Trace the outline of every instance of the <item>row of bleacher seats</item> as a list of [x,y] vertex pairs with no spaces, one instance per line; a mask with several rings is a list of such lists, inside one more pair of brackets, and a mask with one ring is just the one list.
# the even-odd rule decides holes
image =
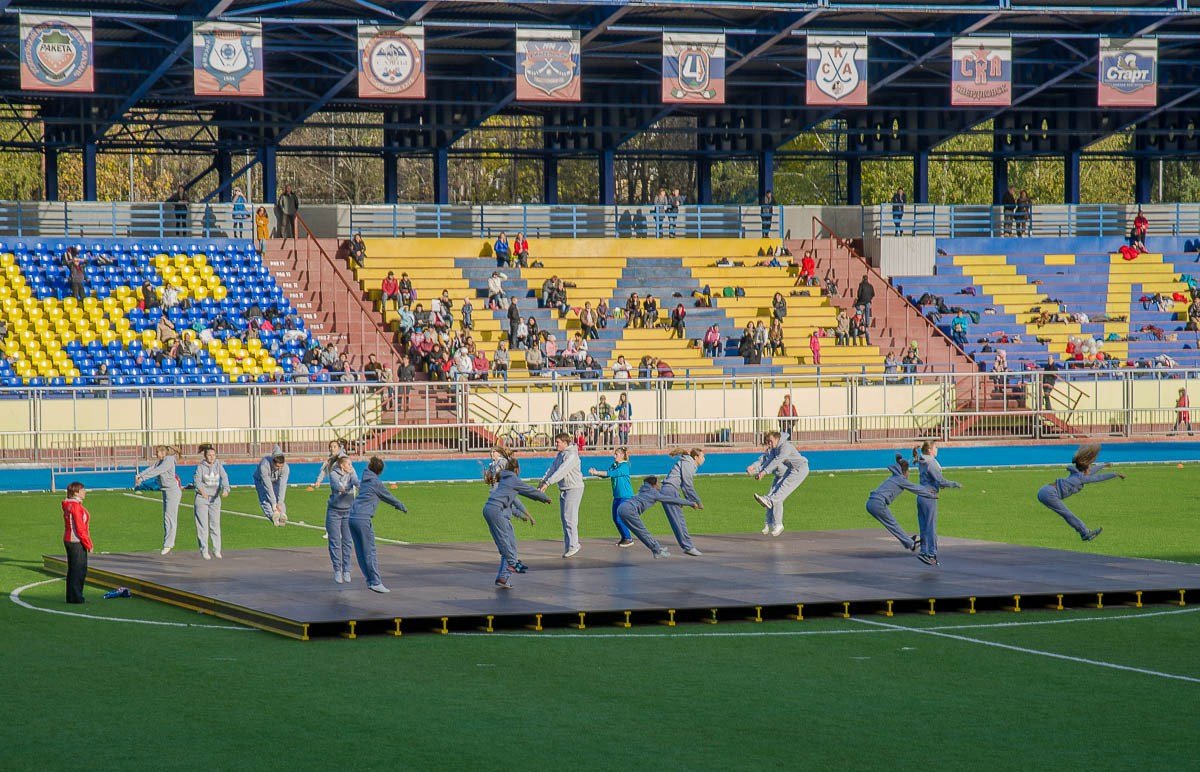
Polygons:
[[[300,319],[249,241],[216,240],[202,242],[111,239],[78,244],[37,242],[0,243],[0,319],[6,329],[0,386],[224,384],[288,379],[294,360],[314,344]],[[85,285],[82,299],[72,293],[66,259],[69,252],[78,254],[84,263]],[[164,315],[187,350],[170,355],[158,331]],[[147,292],[160,299],[166,286],[175,287],[180,303],[169,308],[147,306]],[[274,317],[273,324],[262,325],[257,319]],[[284,325],[299,331],[284,335]]]

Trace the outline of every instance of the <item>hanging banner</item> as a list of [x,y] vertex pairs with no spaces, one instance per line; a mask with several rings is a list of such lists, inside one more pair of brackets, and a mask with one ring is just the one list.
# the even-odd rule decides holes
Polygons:
[[193,22],[194,94],[198,96],[259,97],[264,96],[263,53],[263,40],[261,23]]
[[868,62],[868,40],[866,36],[826,36],[810,35],[807,40],[807,66],[806,101],[808,105],[840,105],[863,106],[868,104],[867,66]]
[[953,39],[952,90],[952,106],[1010,106],[1012,97],[1012,56],[1011,37],[961,37]]
[[571,30],[524,29],[518,28],[516,34],[516,68],[517,72],[516,101],[579,101],[581,97],[580,54],[580,36],[578,31]]
[[422,27],[415,26],[405,27],[398,26],[358,25],[358,93],[360,98],[405,99],[425,99],[424,32]]
[[62,17],[28,14],[20,14],[21,51],[20,58],[21,90],[76,92],[94,92],[94,48],[92,19],[88,17]]
[[1158,50],[1157,39],[1128,39],[1100,37],[1098,105],[1102,107],[1153,107],[1157,105],[1157,78]]
[[726,37],[724,33],[709,34],[697,33],[663,33],[662,102],[667,103],[725,104],[725,69]]

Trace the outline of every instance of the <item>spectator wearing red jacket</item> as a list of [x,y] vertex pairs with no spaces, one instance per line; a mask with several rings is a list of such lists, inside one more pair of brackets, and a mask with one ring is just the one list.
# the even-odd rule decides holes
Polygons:
[[83,505],[86,492],[82,483],[77,481],[69,484],[67,488],[67,498],[61,503],[65,528],[63,538],[68,564],[66,587],[66,602],[73,604],[85,603],[83,589],[87,573],[88,555],[93,549],[89,526],[90,514]]
[[529,254],[529,244],[523,233],[518,233],[512,245],[512,253],[517,260],[517,264],[521,267],[527,267]]
[[388,300],[394,300],[398,309],[402,302],[399,283],[395,276],[393,271],[389,271],[387,275],[382,281],[381,286],[382,300],[385,305]]

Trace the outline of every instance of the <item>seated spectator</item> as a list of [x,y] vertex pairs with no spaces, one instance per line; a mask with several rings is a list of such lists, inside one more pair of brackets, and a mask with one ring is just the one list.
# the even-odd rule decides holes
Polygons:
[[597,312],[591,307],[590,301],[587,301],[579,314],[579,318],[584,339],[595,339],[599,337],[597,331],[599,324]]
[[769,342],[769,335],[766,327],[761,320],[756,323],[754,330],[754,344],[760,357],[766,353]]
[[839,287],[835,268],[831,267],[826,272],[823,281],[825,294],[832,298],[839,297]]
[[497,309],[505,308],[507,297],[503,287],[503,281],[508,279],[507,275],[499,271],[493,271],[487,282],[488,294],[488,304],[490,308]]
[[476,380],[487,381],[491,368],[485,353],[481,350],[476,350],[472,360],[473,371],[472,380]]
[[450,380],[455,381],[464,381],[470,379],[474,373],[474,363],[468,351],[464,348],[459,348],[455,352],[449,372]]
[[738,354],[746,365],[761,364],[761,351],[756,348],[755,341],[755,329],[752,323],[747,323],[746,327],[739,341],[738,350]]
[[806,251],[801,261],[799,272],[794,286],[814,286],[818,283],[815,275],[816,269],[816,262],[811,251]]
[[169,284],[164,286],[162,293],[161,301],[162,307],[166,310],[174,309],[180,305],[180,294],[178,288]]
[[363,268],[367,256],[366,251],[365,243],[362,237],[361,233],[355,233],[352,238],[349,245],[349,253],[350,257],[359,268]]
[[394,301],[398,310],[402,305],[402,301],[398,282],[393,271],[388,271],[387,275],[381,282],[381,296],[382,303],[386,305],[389,300]]
[[659,310],[657,299],[651,294],[647,294],[643,302],[642,307],[643,323],[646,328],[656,328],[658,324]]
[[638,371],[638,378],[646,382],[654,377],[655,372],[654,359],[646,354],[639,362]]
[[682,303],[676,305],[671,315],[671,333],[670,338],[677,338],[682,340],[685,336],[686,332],[685,323],[687,313]]
[[870,345],[868,329],[861,311],[856,310],[854,315],[851,317],[849,327],[850,338],[854,345]]
[[893,352],[889,352],[885,357],[884,364],[884,374],[890,374],[897,373],[899,370],[899,363],[896,356]]
[[631,370],[629,365],[626,360],[624,355],[619,355],[616,361],[612,366],[612,376],[614,380],[628,380],[631,375]]
[[528,337],[529,345],[534,345],[540,342],[540,328],[536,319],[537,318],[530,316],[526,321],[526,325],[528,329]]
[[777,319],[772,321],[768,334],[768,346],[772,357],[777,356],[787,356],[786,346],[784,340],[784,329],[781,321]]
[[498,346],[493,358],[492,367],[492,371],[501,376],[506,376],[510,366],[510,353],[507,342],[501,341]]
[[835,344],[839,346],[845,346],[849,345],[850,339],[850,320],[845,310],[840,308],[836,317],[835,336]]
[[706,331],[703,337],[703,349],[705,357],[718,357],[721,339],[721,334],[717,324],[712,324]]
[[373,352],[368,355],[368,360],[363,369],[364,380],[374,382],[384,382],[388,380],[386,367],[380,362]]
[[599,329],[606,329],[608,321],[612,316],[612,311],[606,298],[602,298],[599,303],[596,309],[597,321]]
[[416,328],[423,330],[431,326],[430,324],[431,320],[430,315],[424,308],[423,304],[417,303],[413,311],[413,315]]
[[406,337],[412,333],[416,324],[416,319],[414,313],[406,306],[401,305],[398,312],[399,320],[398,322],[400,330],[402,336]]
[[556,336],[553,334],[544,335],[543,341],[541,345],[544,364],[548,367],[553,367],[558,359],[558,346]]
[[665,360],[659,359],[655,363],[656,375],[657,379],[667,381],[668,383],[674,378],[675,374],[673,370]]
[[194,359],[200,355],[201,349],[195,333],[191,331],[186,331],[182,337],[181,351],[180,352],[182,356],[190,357]]
[[961,347],[965,347],[968,343],[968,337],[969,322],[965,313],[961,311],[954,316],[951,325],[953,341]]
[[1140,207],[1134,220],[1129,239],[1129,244],[1141,253],[1147,252],[1145,241],[1148,231],[1148,220]]
[[788,309],[787,302],[781,293],[776,292],[772,301],[772,316],[774,320],[781,322],[786,318]]
[[541,374],[543,367],[543,358],[539,346],[534,345],[529,347],[525,354],[526,368],[531,376],[537,376]]
[[499,268],[508,266],[511,258],[511,252],[508,240],[505,233],[501,232],[499,236],[493,244],[493,250],[496,261],[496,266]]
[[642,305],[637,292],[633,292],[628,297],[625,308],[625,328],[639,328],[643,326]]
[[164,313],[160,318],[156,330],[156,337],[166,347],[178,338],[178,334],[174,326]]
[[150,310],[161,307],[161,303],[157,292],[153,285],[148,281],[143,283],[140,294],[142,299],[141,306],[144,310]]
[[310,368],[298,357],[293,356],[291,359],[292,363],[292,382],[300,384],[306,384],[310,382]]
[[516,259],[518,267],[527,267],[529,255],[529,244],[523,233],[518,233],[512,245],[512,252]]
[[411,305],[416,298],[416,293],[408,274],[403,271],[398,285],[398,289],[401,303],[406,307]]
[[342,360],[337,348],[333,342],[330,342],[320,354],[320,365],[332,373]]
[[599,363],[588,353],[583,360],[578,363],[578,374],[580,378],[587,380],[595,380],[600,378],[602,373]]

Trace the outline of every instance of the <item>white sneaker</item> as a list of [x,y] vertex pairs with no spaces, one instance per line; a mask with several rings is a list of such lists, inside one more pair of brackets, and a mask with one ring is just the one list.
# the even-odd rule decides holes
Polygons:
[[781,524],[774,526],[771,530],[771,534],[773,537],[777,537],[782,534],[784,530],[784,526]]
[[162,555],[166,555],[170,553],[172,551],[173,547],[163,547],[161,550],[160,554]]
[[653,554],[655,559],[666,559],[670,557],[670,554],[667,548],[662,548],[661,550]]
[[579,553],[581,549],[580,545],[575,545],[577,546],[572,547],[563,554],[563,559],[569,558]]
[[322,537],[324,540],[328,540],[328,533],[326,532],[324,532],[322,536]]
[[765,508],[769,508],[772,506],[770,501],[767,498],[767,497],[757,493],[753,495],[754,499],[757,503]]
[[222,553],[219,551],[214,551],[213,556],[217,559],[222,559]]
[[368,589],[374,592],[379,593],[388,593],[391,591],[382,584],[378,584],[369,586]]
[[279,516],[280,524],[283,525],[287,523],[288,519],[286,513],[281,513]]
[[771,525],[766,523],[760,532],[764,535],[769,535],[771,532]]
[[701,551],[693,547],[689,549],[684,550],[684,554],[691,556],[702,556],[703,554]]
[[347,583],[351,583],[352,579],[352,574],[348,571],[342,572],[342,582]]
[[209,552],[207,551],[202,551],[202,558],[205,560],[211,560],[211,556]]
[[334,571],[333,574],[334,582],[339,584],[343,583],[342,573],[338,571]]

